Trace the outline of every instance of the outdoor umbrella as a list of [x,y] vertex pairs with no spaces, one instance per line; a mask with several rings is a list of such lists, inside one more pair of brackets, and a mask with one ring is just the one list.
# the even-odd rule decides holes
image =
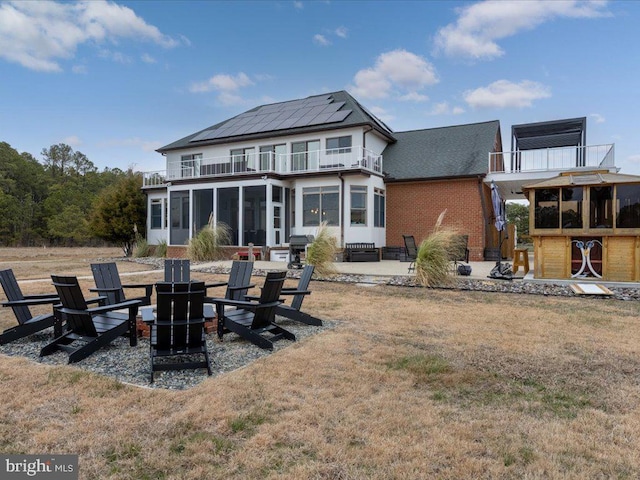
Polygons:
[[495,226],[498,231],[501,232],[503,231],[506,223],[505,219],[504,204],[501,197],[500,193],[497,187],[492,180],[491,187],[491,191],[492,201],[495,218]]
[[506,222],[504,204],[499,191],[493,180],[491,186],[491,191],[492,201],[495,218],[495,222],[494,224],[499,233],[498,255],[498,259],[496,263],[496,267],[491,271],[490,276],[492,278],[512,279],[512,276],[509,268],[503,268],[501,263],[502,251],[502,232],[505,228]]

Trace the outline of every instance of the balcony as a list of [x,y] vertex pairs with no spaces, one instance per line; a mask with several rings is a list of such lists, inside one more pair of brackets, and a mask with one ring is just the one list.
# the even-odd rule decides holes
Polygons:
[[168,182],[200,178],[217,178],[251,174],[262,175],[270,173],[285,176],[289,176],[310,173],[340,171],[357,169],[381,175],[383,170],[382,156],[361,147],[351,147],[329,150],[320,150],[282,154],[276,154],[272,152],[247,154],[219,157],[199,158],[171,161],[167,161],[167,170],[163,171],[147,172],[143,173],[143,188],[149,188],[165,186]]
[[603,145],[572,147],[564,147],[506,152],[489,153],[488,174],[503,174],[538,172],[563,171],[579,169],[591,169],[598,168],[610,170],[615,168],[614,144]]

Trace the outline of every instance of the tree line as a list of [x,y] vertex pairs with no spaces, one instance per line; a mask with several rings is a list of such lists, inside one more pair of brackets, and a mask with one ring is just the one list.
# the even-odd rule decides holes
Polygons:
[[142,176],[131,169],[125,171],[107,168],[101,171],[82,153],[63,143],[41,150],[42,163],[29,153],[20,153],[5,142],[0,142],[0,246],[89,246],[108,242],[122,247],[125,254],[130,254],[135,238],[134,228],[144,234],[146,222],[146,196],[141,192]]

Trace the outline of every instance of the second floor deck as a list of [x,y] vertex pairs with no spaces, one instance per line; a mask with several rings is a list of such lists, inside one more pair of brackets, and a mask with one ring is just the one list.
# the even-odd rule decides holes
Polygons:
[[383,156],[361,147],[349,147],[329,150],[319,150],[282,154],[267,152],[233,155],[218,157],[189,156],[167,161],[167,170],[151,172],[145,172],[143,178],[143,188],[159,187],[173,181],[200,178],[210,178],[269,173],[287,176],[309,173],[340,171],[358,169],[381,175],[383,170]]
[[611,169],[615,167],[614,144],[609,144],[602,145],[552,148],[489,153],[488,174],[503,174],[537,172],[563,171],[586,168],[590,169],[597,168]]

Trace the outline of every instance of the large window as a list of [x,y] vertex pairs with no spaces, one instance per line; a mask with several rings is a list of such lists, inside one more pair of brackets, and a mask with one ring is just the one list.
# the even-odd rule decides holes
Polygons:
[[163,218],[162,199],[155,199],[151,201],[150,229],[163,229]]
[[613,223],[612,207],[613,190],[613,186],[592,186],[590,189],[590,228],[613,228]]
[[350,192],[351,200],[351,208],[350,221],[351,225],[359,225],[366,226],[367,222],[367,186],[351,186]]
[[617,185],[616,192],[617,219],[616,224],[617,228],[640,228],[640,185]]
[[562,228],[582,228],[583,226],[582,216],[583,210],[583,187],[579,186],[580,187],[568,188],[562,188]]
[[194,204],[193,219],[194,226],[193,235],[197,234],[200,230],[208,225],[212,215],[213,215],[213,189],[205,189],[201,190],[195,190],[193,193],[193,200]]
[[233,171],[236,172],[255,171],[256,167],[255,162],[255,148],[245,148],[243,149],[235,149],[230,152],[232,159],[233,167]]
[[316,140],[315,141],[297,142],[292,143],[292,161],[291,170],[294,171],[314,169],[318,168],[320,141]]
[[303,189],[303,226],[319,226],[321,222],[325,222],[329,225],[335,226],[339,225],[339,187],[335,186],[330,186],[326,187],[311,187]]
[[202,158],[202,153],[197,153],[199,154],[183,155],[181,157],[181,170],[183,178],[197,176],[199,173],[200,165]]
[[217,188],[217,222],[226,224],[230,229],[231,238],[230,240],[232,245],[238,245],[238,241],[239,237],[238,233],[239,227],[239,190],[236,186],[229,188]]
[[535,218],[535,228],[543,229],[547,229],[551,228],[556,229],[560,226],[559,219],[559,199],[560,189],[556,188],[550,188],[546,189],[540,189],[535,191],[535,210],[534,214]]
[[277,170],[277,166],[286,158],[286,147],[285,143],[280,145],[276,145],[260,146],[260,169],[263,171]]
[[352,136],[341,136],[343,137],[328,138],[326,141],[326,154],[333,154],[350,153],[352,145]]
[[385,191],[381,189],[375,188],[374,191],[374,227],[385,227]]
[[243,214],[243,235],[242,244],[247,245],[252,242],[255,245],[266,245],[266,186],[247,186],[243,188],[243,201],[244,205]]

